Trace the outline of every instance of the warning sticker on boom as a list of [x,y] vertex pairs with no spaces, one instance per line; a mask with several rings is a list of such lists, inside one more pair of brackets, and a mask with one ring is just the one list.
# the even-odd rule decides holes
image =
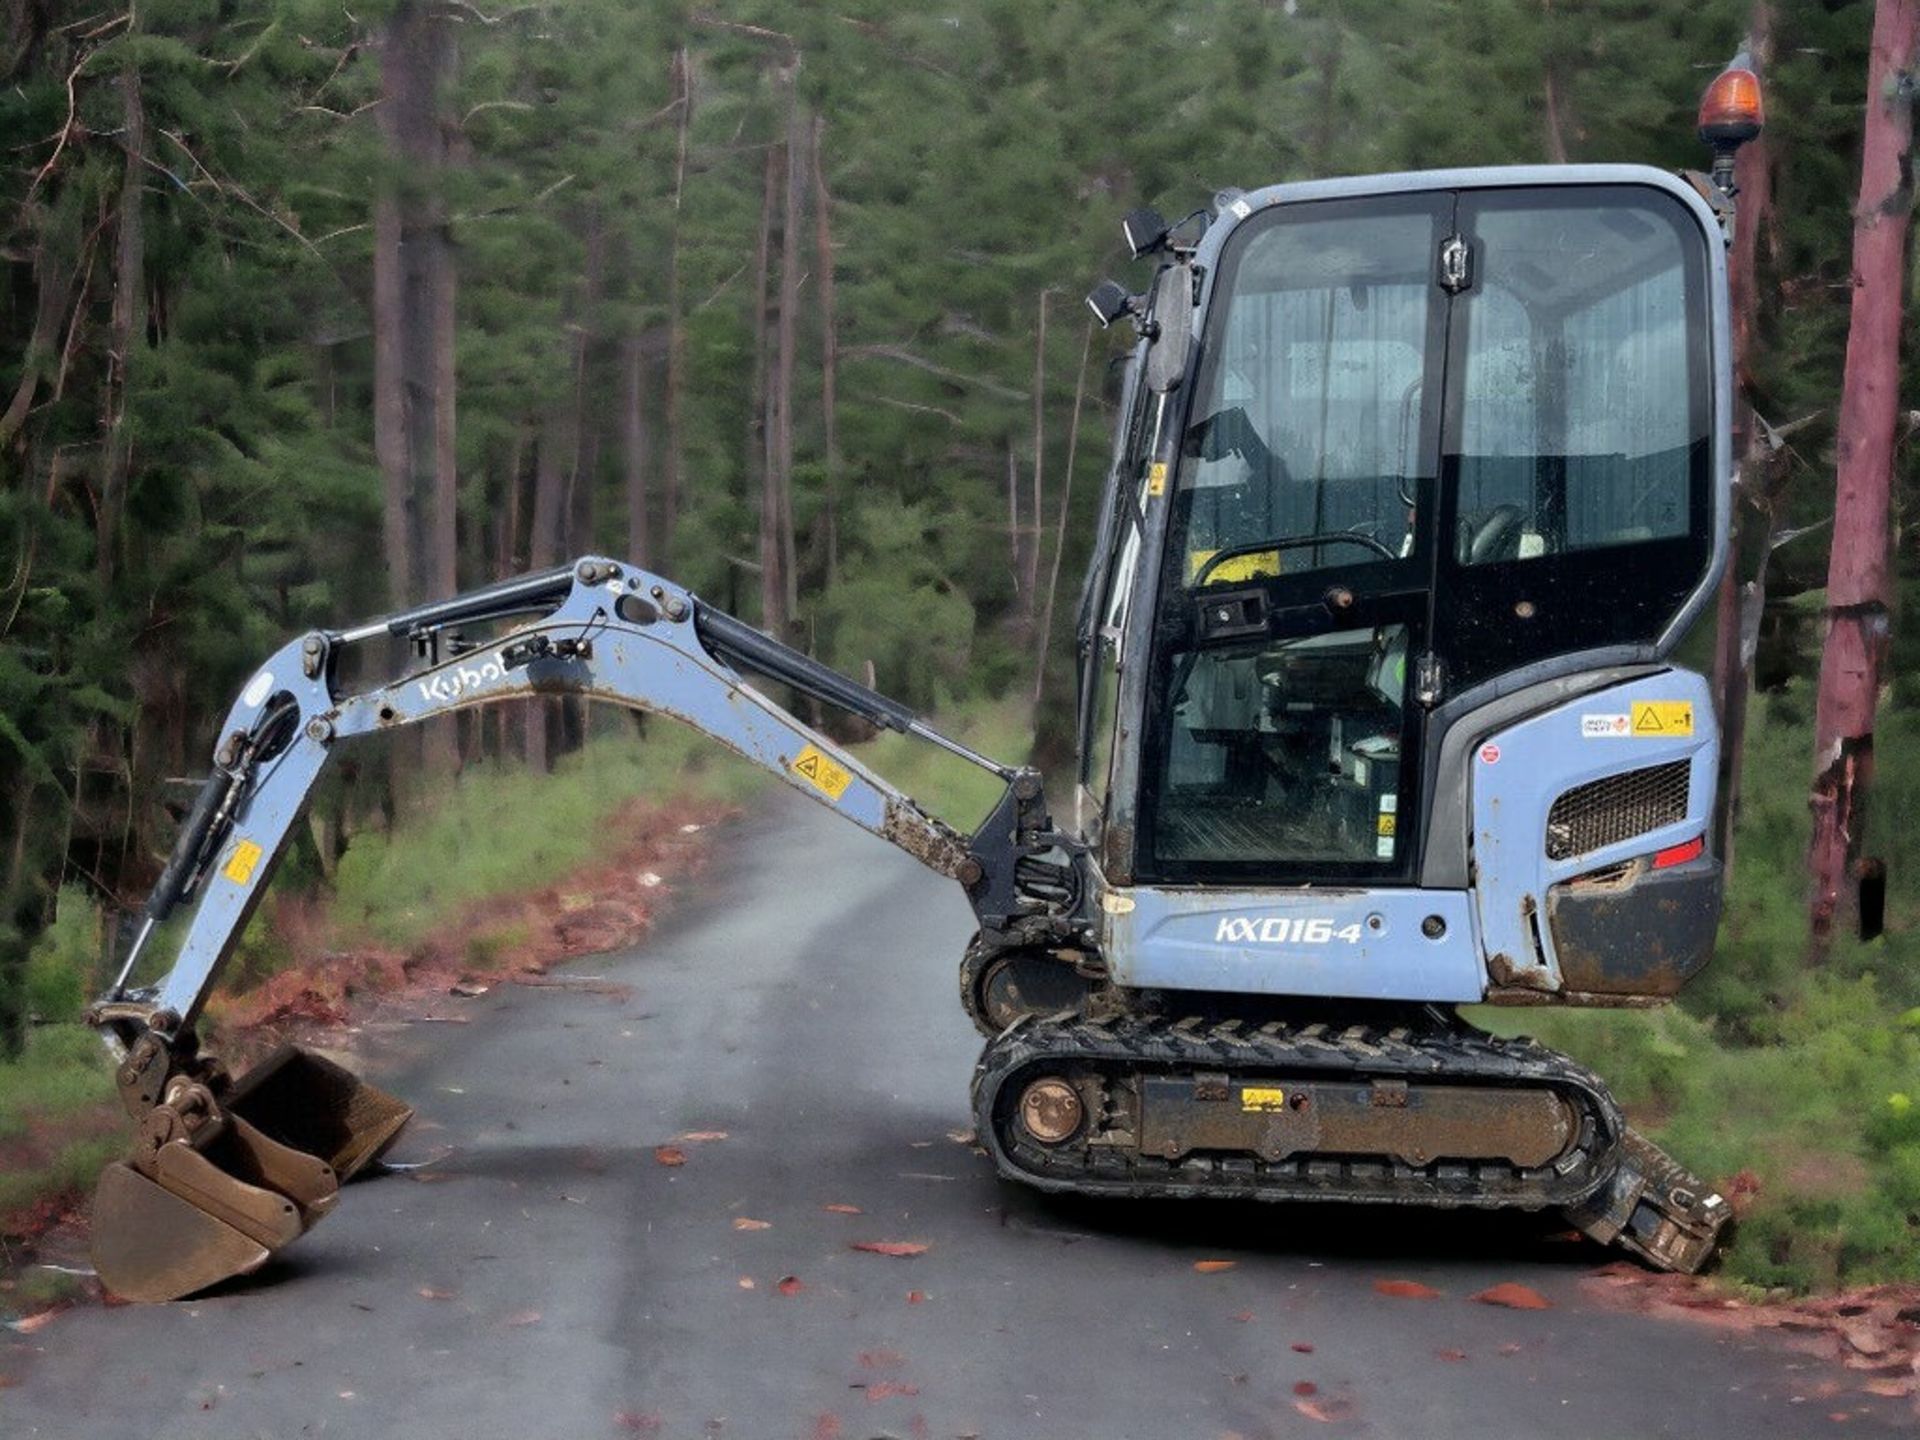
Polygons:
[[255,842],[242,837],[234,847],[222,869],[223,876],[234,884],[244,886],[249,882],[259,861],[263,855],[263,848]]
[[1638,701],[1632,705],[1632,732],[1635,736],[1690,737],[1694,732],[1693,705],[1687,701]]
[[790,768],[803,779],[834,801],[838,801],[851,783],[852,773],[829,758],[810,742],[792,762]]

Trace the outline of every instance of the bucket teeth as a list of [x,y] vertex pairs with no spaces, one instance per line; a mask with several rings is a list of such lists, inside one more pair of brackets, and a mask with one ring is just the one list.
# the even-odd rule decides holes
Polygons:
[[107,1166],[96,1189],[92,1221],[94,1262],[105,1287],[128,1300],[155,1301],[181,1298],[257,1268],[272,1254],[297,1238],[335,1206],[340,1182],[371,1163],[390,1145],[412,1114],[411,1108],[322,1056],[288,1045],[233,1084],[206,1085],[176,1078],[144,1120],[129,1159]]

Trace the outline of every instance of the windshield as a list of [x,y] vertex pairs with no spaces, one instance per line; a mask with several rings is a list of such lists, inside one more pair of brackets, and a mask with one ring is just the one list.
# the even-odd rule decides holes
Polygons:
[[[1205,363],[1186,441],[1176,512],[1186,585],[1211,584],[1403,557],[1415,546],[1417,493],[1431,472],[1423,442],[1429,363],[1439,348],[1432,266],[1438,216],[1433,200],[1402,206],[1333,204],[1312,207],[1318,218],[1268,225],[1236,250],[1221,283],[1230,298]],[[1277,553],[1260,545],[1278,538],[1292,542]]]

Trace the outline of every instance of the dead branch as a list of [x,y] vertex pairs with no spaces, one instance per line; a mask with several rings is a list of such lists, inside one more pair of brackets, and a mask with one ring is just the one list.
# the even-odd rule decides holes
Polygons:
[[936,415],[956,425],[962,423],[962,417],[956,412],[934,405],[903,400],[883,395],[869,393],[858,397],[864,400],[873,400],[879,403],[910,411]]
[[1025,402],[1030,398],[1027,392],[1013,389],[983,377],[973,376],[947,368],[914,353],[901,345],[871,344],[847,348],[843,353],[846,358],[873,358],[884,359],[911,366],[955,383],[1014,401]]
[[765,27],[727,19],[702,12],[696,12],[689,17],[694,24],[783,45],[791,55],[798,55],[797,43],[792,35]]
[[54,151],[36,174],[30,185],[23,205],[30,202],[41,184],[51,172],[61,157],[75,126],[77,107],[76,83],[81,70],[85,67],[93,52],[89,50],[75,65],[66,77],[67,114],[60,131]]

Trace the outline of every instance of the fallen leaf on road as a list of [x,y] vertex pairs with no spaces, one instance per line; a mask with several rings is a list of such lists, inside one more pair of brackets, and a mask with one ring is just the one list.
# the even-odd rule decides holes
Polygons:
[[519,1328],[539,1323],[542,1318],[542,1312],[537,1309],[528,1309],[516,1313],[508,1317],[505,1323],[508,1327]]
[[865,1387],[867,1402],[872,1403],[895,1396],[913,1397],[919,1395],[919,1386],[915,1383],[882,1381],[873,1383]]
[[1246,1323],[1250,1322],[1255,1318],[1254,1313],[1249,1310],[1244,1310],[1237,1313],[1230,1318],[1241,1323]]
[[1421,1299],[1438,1298],[1441,1292],[1422,1283],[1406,1280],[1376,1280],[1373,1287],[1376,1292],[1382,1295],[1398,1298]]
[[1197,1272],[1204,1274],[1218,1273],[1230,1270],[1237,1266],[1237,1262],[1232,1260],[1210,1259],[1195,1261],[1192,1268]]
[[1308,1354],[1314,1353],[1314,1345],[1308,1342],[1294,1342],[1290,1348],[1297,1353]]
[[1916,1382],[1911,1379],[1876,1379],[1865,1382],[1862,1388],[1868,1393],[1885,1398],[1904,1398],[1913,1394]]
[[752,1290],[756,1288],[756,1283],[751,1277],[743,1276],[738,1279],[738,1287],[745,1290]]
[[736,1217],[731,1224],[736,1231],[758,1231],[772,1228],[771,1222],[743,1217]]
[[20,1383],[18,1379],[14,1377],[4,1375],[0,1375],[0,1390],[3,1390],[15,1387]]
[[456,1296],[457,1292],[424,1285],[418,1289],[417,1294],[424,1299],[438,1301],[450,1300]]
[[656,1162],[664,1166],[677,1167],[686,1164],[686,1155],[680,1148],[670,1145],[662,1145],[655,1148],[653,1155]]
[[789,1275],[781,1278],[777,1283],[776,1287],[781,1295],[788,1296],[796,1295],[805,1289],[804,1283],[796,1276]]
[[474,998],[485,995],[490,989],[489,985],[466,982],[458,982],[449,987],[449,993],[456,996],[467,998]]
[[859,1215],[865,1213],[860,1207],[850,1204],[832,1203],[822,1206],[825,1211],[832,1213],[847,1215]]
[[1524,1348],[1519,1344],[1514,1342],[1502,1343],[1498,1348],[1498,1353],[1504,1356],[1512,1356],[1520,1354]]
[[658,1435],[663,1427],[663,1419],[655,1412],[645,1412],[619,1411],[614,1414],[615,1424],[623,1429],[637,1433],[649,1435]]
[[971,1128],[953,1130],[946,1132],[948,1139],[956,1144],[967,1145],[974,1144],[977,1137],[976,1132]]
[[924,1303],[927,1297],[924,1291],[917,1290],[908,1291],[907,1298],[908,1304],[917,1304]]
[[1530,1287],[1512,1282],[1504,1282],[1476,1294],[1472,1298],[1481,1303],[1525,1310],[1540,1310],[1552,1308],[1552,1303]]
[[837,1440],[842,1431],[842,1424],[837,1414],[827,1413],[817,1416],[813,1429],[813,1440]]
[[1334,1423],[1344,1418],[1351,1411],[1351,1406],[1345,1402],[1297,1399],[1293,1403],[1295,1409],[1305,1417],[1321,1423]]
[[895,1257],[909,1257],[925,1253],[930,1247],[929,1243],[913,1241],[860,1241],[850,1242],[849,1248],[860,1251]]
[[859,1366],[868,1369],[897,1369],[905,1365],[905,1358],[897,1351],[883,1349],[860,1352],[857,1358]]
[[59,1308],[53,1308],[19,1319],[6,1322],[9,1329],[24,1335],[31,1335],[48,1325],[59,1312]]
[[683,1142],[698,1143],[721,1141],[729,1139],[729,1132],[722,1130],[689,1131],[676,1138]]
[[1436,1358],[1452,1363],[1464,1362],[1469,1359],[1467,1352],[1456,1349],[1436,1349],[1434,1353]]
[[1296,1396],[1305,1397],[1310,1397],[1318,1394],[1318,1387],[1314,1382],[1304,1380],[1296,1383],[1293,1387],[1293,1392]]

